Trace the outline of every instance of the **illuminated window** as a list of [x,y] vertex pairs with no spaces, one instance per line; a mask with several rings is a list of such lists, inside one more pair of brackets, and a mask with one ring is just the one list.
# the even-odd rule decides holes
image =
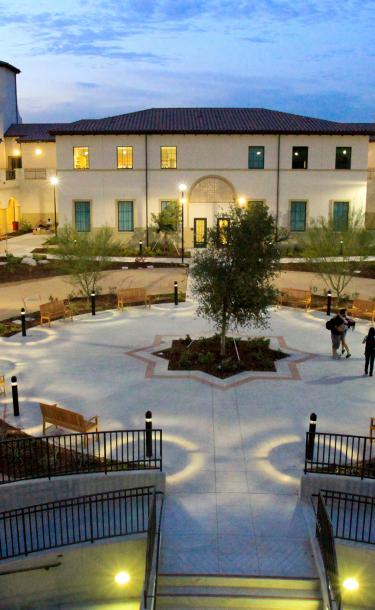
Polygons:
[[344,231],[348,229],[349,211],[349,202],[334,202],[333,207],[333,223],[335,231]]
[[228,218],[223,217],[217,219],[217,224],[218,242],[218,246],[226,246],[228,243],[229,239],[230,219]]
[[295,169],[307,169],[308,165],[308,147],[293,147],[292,158],[292,168]]
[[74,147],[73,149],[74,163],[74,169],[89,169],[89,151],[88,147]]
[[118,201],[118,230],[121,232],[134,232],[134,218],[133,201]]
[[336,147],[336,156],[335,169],[351,169],[351,154],[352,150],[351,147]]
[[172,169],[177,167],[177,147],[173,146],[160,146],[161,158],[161,169]]
[[75,201],[74,204],[75,227],[78,232],[89,232],[91,227],[91,218],[90,201]]
[[290,230],[296,232],[305,231],[306,227],[306,201],[291,201],[290,218]]
[[133,146],[117,146],[117,169],[133,169]]
[[264,146],[249,146],[248,151],[248,169],[264,169]]

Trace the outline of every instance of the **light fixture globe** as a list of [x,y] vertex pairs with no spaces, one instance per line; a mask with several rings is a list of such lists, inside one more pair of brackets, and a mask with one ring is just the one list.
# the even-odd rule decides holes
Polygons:
[[58,184],[59,180],[57,176],[52,176],[50,179],[51,184],[54,186],[56,186]]
[[179,184],[179,187],[178,187],[181,192],[185,192],[187,189],[187,185],[183,183]]
[[124,572],[120,572],[115,575],[115,582],[119,585],[123,586],[129,583],[130,581],[130,575],[126,572],[122,571]]
[[246,200],[245,197],[241,197],[238,199],[239,205],[244,206],[246,204]]
[[347,578],[343,583],[344,588],[349,591],[354,591],[358,590],[359,586],[358,580],[356,578],[350,577],[351,578]]

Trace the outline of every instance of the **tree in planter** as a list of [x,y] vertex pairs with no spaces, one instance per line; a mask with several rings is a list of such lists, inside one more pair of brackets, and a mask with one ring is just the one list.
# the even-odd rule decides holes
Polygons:
[[229,329],[235,330],[241,326],[255,325],[257,327],[266,327],[269,315],[267,308],[275,302],[278,293],[271,282],[279,268],[279,249],[275,238],[275,223],[266,206],[261,203],[255,203],[247,208],[231,207],[228,214],[216,216],[216,226],[208,231],[207,249],[195,255],[192,271],[193,293],[198,301],[197,314],[213,322],[220,335],[220,353],[224,358],[226,349],[226,337]]
[[58,246],[55,251],[60,257],[66,271],[70,276],[70,282],[77,287],[80,294],[89,298],[92,291],[98,292],[99,288],[98,282],[102,276],[103,271],[107,266],[111,256],[118,256],[122,254],[122,247],[120,243],[115,241],[113,235],[113,231],[108,227],[103,227],[92,233],[85,233],[77,232],[72,226],[65,226],[58,232]]
[[353,213],[349,215],[347,227],[344,227],[341,231],[337,231],[332,218],[328,220],[322,217],[312,221],[303,239],[303,255],[308,262],[313,264],[315,273],[321,278],[329,290],[336,294],[339,301],[343,298],[344,291],[350,283],[354,275],[360,271],[364,263],[374,248],[374,237],[364,228],[364,219],[362,213]]
[[181,205],[176,201],[171,201],[157,214],[151,214],[151,217],[153,224],[152,228],[156,233],[164,251],[168,251],[172,242],[178,253],[177,248],[173,241],[172,236],[176,236],[177,237],[181,229],[181,222],[182,214]]

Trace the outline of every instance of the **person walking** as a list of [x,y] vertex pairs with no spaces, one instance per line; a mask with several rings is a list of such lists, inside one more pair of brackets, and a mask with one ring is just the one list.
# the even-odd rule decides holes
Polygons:
[[348,346],[346,342],[346,335],[349,328],[352,328],[353,331],[355,326],[355,321],[347,315],[347,310],[342,308],[339,312],[340,317],[343,319],[344,325],[344,329],[341,338],[341,347],[342,347],[341,351],[342,355],[346,352],[346,359],[350,358],[351,354]]
[[328,321],[326,325],[326,328],[331,331],[332,355],[332,359],[339,359],[342,357],[338,352],[341,342],[343,333],[345,329],[345,320],[343,316],[339,313]]
[[363,339],[363,343],[365,343],[365,376],[369,375],[373,376],[374,363],[375,357],[375,328],[371,327],[369,330],[368,335]]

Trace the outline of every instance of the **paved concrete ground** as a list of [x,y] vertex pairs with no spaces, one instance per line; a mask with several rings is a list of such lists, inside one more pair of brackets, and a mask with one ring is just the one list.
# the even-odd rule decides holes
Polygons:
[[[194,304],[187,303],[176,308],[172,305],[155,305],[150,310],[131,308],[122,313],[111,311],[99,313],[94,320],[90,315],[80,316],[73,323],[55,322],[50,329],[33,328],[25,340],[18,336],[0,340],[0,368],[9,380],[11,374],[18,374],[21,416],[16,420],[12,414],[10,395],[0,399],[0,415],[32,434],[42,433],[38,401],[55,402],[89,416],[99,414],[101,430],[143,427],[145,410],[152,409],[154,416],[154,426],[163,428],[164,460],[167,482],[161,561],[161,572],[257,574],[288,576],[316,576],[298,493],[299,481],[304,461],[304,439],[311,411],[318,413],[318,430],[346,433],[367,434],[369,417],[374,415],[374,381],[362,376],[364,362],[362,339],[369,325],[359,322],[354,333],[347,336],[354,356],[349,360],[333,361],[330,357],[330,338],[325,326],[325,316],[286,308],[272,312],[268,334],[283,339],[289,347],[303,352],[289,374],[254,375],[251,381],[240,376],[234,385],[204,383],[192,374],[181,375],[166,371],[166,361],[161,375],[147,349],[158,341],[170,341],[169,336],[201,335],[211,330],[207,322],[196,318]],[[151,364],[139,358],[141,347]]]
[[[67,298],[76,289],[69,280],[69,276],[58,276],[56,277],[0,284],[0,320],[19,314],[20,308],[24,306],[23,299],[31,297],[35,300],[29,302],[32,310],[39,310],[39,302],[48,302],[50,297],[61,299]],[[186,292],[186,271],[182,268],[160,268],[158,269],[142,269],[136,270],[132,269],[116,270],[104,272],[103,277],[99,282],[102,294],[111,291],[116,292],[118,288],[135,287],[145,287],[150,294],[167,293],[172,293],[174,289],[174,281],[178,281],[179,288],[182,292]]]

